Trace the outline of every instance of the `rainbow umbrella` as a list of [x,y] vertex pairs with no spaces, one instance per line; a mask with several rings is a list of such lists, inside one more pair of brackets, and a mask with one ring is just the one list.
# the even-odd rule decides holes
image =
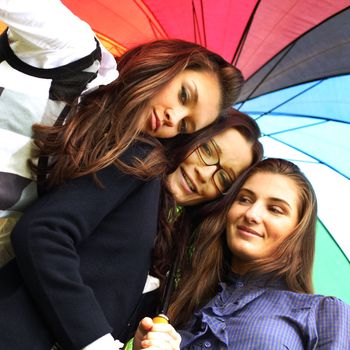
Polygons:
[[346,218],[346,201],[350,196],[349,178],[350,174],[350,100],[347,92],[350,86],[350,0],[327,1],[323,0],[175,0],[84,0],[62,0],[72,11],[88,22],[111,52],[118,56],[133,45],[160,38],[178,38],[196,42],[220,54],[242,70],[246,83],[236,107],[249,114],[257,120],[262,130],[266,156],[282,157],[296,162],[311,180],[318,196],[319,206],[319,216],[317,236],[316,259],[314,274],[316,292],[337,296],[350,303],[350,241]]

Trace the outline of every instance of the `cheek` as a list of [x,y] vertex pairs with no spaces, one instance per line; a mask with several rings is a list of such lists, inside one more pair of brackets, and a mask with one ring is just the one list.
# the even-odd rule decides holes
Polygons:
[[295,225],[285,221],[281,221],[277,222],[270,222],[270,224],[268,228],[270,231],[270,235],[275,241],[280,242],[282,241],[290,235],[292,234],[295,228]]
[[240,211],[238,207],[234,204],[230,209],[228,212],[227,217],[227,224],[230,225],[234,224],[237,220],[237,219],[240,215]]
[[192,151],[183,161],[181,164],[181,165],[190,166],[194,165],[198,163],[198,159],[196,151]]

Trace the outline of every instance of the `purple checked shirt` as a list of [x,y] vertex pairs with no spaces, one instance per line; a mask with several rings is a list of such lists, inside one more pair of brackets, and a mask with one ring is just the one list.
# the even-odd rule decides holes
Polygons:
[[184,330],[179,331],[182,337],[181,350],[213,349],[218,350],[224,349],[237,350],[271,350],[280,349],[301,350],[305,349],[350,350],[350,306],[336,298],[317,295],[301,294],[288,291],[281,281],[267,283],[267,278],[251,280],[231,274],[226,283],[221,283],[218,294],[206,305],[197,312]]

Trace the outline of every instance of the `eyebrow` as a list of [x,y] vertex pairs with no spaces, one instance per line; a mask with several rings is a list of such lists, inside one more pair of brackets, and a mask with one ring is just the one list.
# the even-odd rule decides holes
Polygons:
[[194,81],[192,79],[191,82],[193,84],[189,84],[190,89],[193,91],[193,102],[196,103],[198,102],[198,90],[196,85]]
[[[184,81],[182,86],[188,87],[186,88],[190,90],[191,101],[191,104],[196,104],[198,101],[198,92],[197,87],[194,81],[192,80],[188,81]],[[186,118],[188,124],[190,128],[189,128],[191,133],[197,131],[197,127],[195,121],[191,118]]]
[[269,198],[269,199],[275,202],[282,203],[289,207],[291,209],[292,209],[291,205],[286,201],[282,199],[274,197],[273,197]]
[[[216,149],[219,153],[219,158],[223,153],[221,147],[215,142],[214,138],[211,138],[211,141]],[[235,181],[237,179],[237,175],[233,169],[229,168],[230,169],[224,169],[223,167],[223,169],[231,174],[233,180]],[[220,166],[221,168],[221,165],[219,162]]]
[[[268,199],[274,202],[285,204],[287,206],[291,209],[292,209],[291,205],[286,201],[280,198],[276,197],[269,197]],[[248,189],[243,187],[240,191],[245,191],[252,195],[256,196],[255,192],[252,191]]]

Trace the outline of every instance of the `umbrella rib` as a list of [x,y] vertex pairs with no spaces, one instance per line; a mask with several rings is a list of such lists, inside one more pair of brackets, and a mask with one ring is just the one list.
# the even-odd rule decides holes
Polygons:
[[261,0],[258,0],[250,17],[245,28],[242,36],[234,54],[231,61],[231,64],[236,65],[239,59],[248,34],[252,24],[254,18],[258,8],[261,2]]
[[315,160],[320,164],[324,165],[331,169],[340,175],[344,177],[349,180],[350,178],[350,177],[345,174],[341,172],[337,169],[332,166],[331,165],[324,162],[320,159],[312,155],[301,149],[286,142],[272,136],[268,136],[272,139],[283,144],[292,148],[300,152],[301,153],[306,155]]
[[276,62],[260,81],[250,93],[245,100],[246,101],[243,101],[239,108],[241,108],[244,104],[265,81],[274,70],[279,64],[293,48],[295,44],[293,44],[288,47],[288,48],[283,54],[280,58],[280,59],[276,61]]
[[204,43],[205,45],[203,46],[207,47],[207,42],[206,31],[204,19],[204,11],[203,0],[200,1],[201,4],[201,8],[202,22],[203,35],[204,39]]
[[[321,22],[316,25],[316,26],[312,27],[308,30],[297,37],[290,43],[284,48],[279,51],[267,61],[255,72],[247,79],[247,81],[250,79],[267,65],[273,60],[282,52],[288,48],[288,46],[293,46],[300,40],[305,36],[322,25],[326,22],[337,16],[343,12],[344,12],[350,9],[350,6],[348,6],[343,9],[335,13]],[[249,97],[253,94],[249,94],[249,95],[245,100],[249,99]],[[270,72],[266,73],[269,75]],[[296,84],[299,85],[299,84],[300,83]],[[256,89],[253,90],[256,91]],[[270,90],[269,93],[271,92]]]
[[[143,0],[134,0],[134,3],[139,7],[140,11],[144,14],[148,21],[152,31],[156,38],[163,38],[164,36],[168,38],[168,34],[166,32],[163,27],[156,18],[153,12],[149,7]],[[150,14],[152,14],[153,18],[149,15]],[[156,21],[156,25],[155,23],[154,21]],[[148,10],[149,13],[147,13]]]
[[[201,9],[202,23],[202,30],[200,30],[199,22],[197,14],[196,7],[193,0],[192,1],[192,12],[193,24],[194,36],[195,42],[200,44],[205,47],[207,46],[207,41],[205,28],[204,17],[203,3],[202,0],[200,2]],[[198,35],[198,42],[197,39],[197,33]]]
[[[273,116],[283,116],[299,118],[306,118],[319,120],[330,121],[338,123],[340,123],[348,125],[350,123],[349,122],[342,120],[331,118],[321,117],[312,115],[302,114],[291,113],[283,112],[271,112],[270,114]],[[261,115],[262,112],[260,111],[254,111],[244,110],[244,113],[254,116],[255,115]]]
[[293,131],[310,127],[317,126],[315,125],[319,125],[329,122],[326,120],[325,120],[311,124],[309,124],[292,128],[286,129],[282,131],[275,132],[268,134],[263,134],[266,136],[270,136],[270,137],[274,135],[282,134],[288,132]]
[[271,112],[284,105],[296,98],[308,91],[312,89],[324,81],[326,80],[324,79],[317,81],[316,83],[293,96],[289,98],[285,101],[279,104],[273,108],[268,111],[265,112],[256,118],[256,120],[260,119],[262,117],[267,114],[270,114]]
[[320,223],[327,232],[330,237],[338,248],[349,264],[350,264],[350,260],[345,253],[341,247],[330,232],[327,228],[326,226],[320,218],[318,216],[318,219]]

